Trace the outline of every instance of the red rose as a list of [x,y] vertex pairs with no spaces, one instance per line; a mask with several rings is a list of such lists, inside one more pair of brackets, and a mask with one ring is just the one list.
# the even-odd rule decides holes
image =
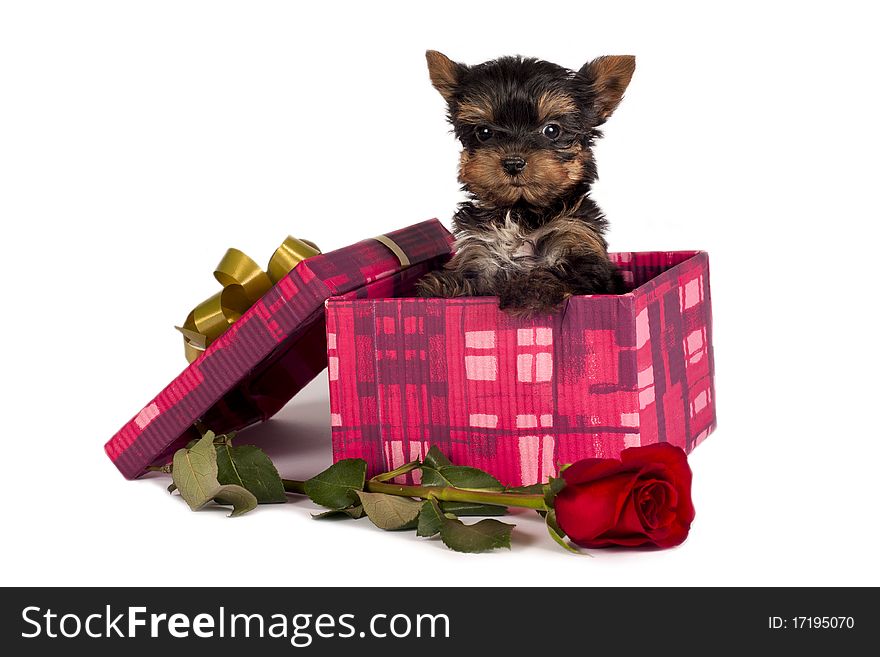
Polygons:
[[691,473],[684,450],[666,443],[623,449],[619,459],[586,459],[575,463],[561,473],[566,485],[557,496],[554,503],[558,525],[574,543],[590,548],[652,545],[660,547],[672,547],[684,541],[695,516],[691,498]]

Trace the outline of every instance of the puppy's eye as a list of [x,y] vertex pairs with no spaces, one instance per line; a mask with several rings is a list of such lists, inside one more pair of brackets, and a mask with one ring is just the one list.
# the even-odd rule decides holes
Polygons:
[[561,129],[559,125],[552,123],[545,125],[542,129],[542,134],[546,137],[551,140],[557,140],[561,133]]
[[475,132],[477,139],[481,142],[485,142],[492,138],[494,133],[489,127],[485,126],[478,126]]

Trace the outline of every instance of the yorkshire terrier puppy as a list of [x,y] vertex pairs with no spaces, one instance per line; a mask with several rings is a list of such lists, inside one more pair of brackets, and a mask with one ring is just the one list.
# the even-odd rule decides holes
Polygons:
[[618,106],[635,70],[634,56],[605,56],[591,61],[576,72],[549,62],[529,58],[505,57],[474,66],[460,64],[433,50],[426,53],[431,82],[448,103],[448,118],[462,146],[458,177],[470,199],[460,205],[454,217],[455,254],[442,270],[427,275],[418,283],[420,296],[499,296],[500,308],[523,317],[555,310],[571,295],[624,293],[621,276],[608,257],[604,232],[607,221],[589,193],[597,175],[592,148],[600,127]]

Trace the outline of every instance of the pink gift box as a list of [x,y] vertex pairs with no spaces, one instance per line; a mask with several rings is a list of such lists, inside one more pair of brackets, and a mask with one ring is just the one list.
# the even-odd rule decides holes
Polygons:
[[498,310],[496,297],[445,299],[398,298],[390,299],[329,298],[326,305],[331,417],[334,458],[366,458],[370,476],[422,457],[435,444],[457,464],[476,466],[493,474],[506,485],[528,485],[557,475],[559,465],[590,457],[614,457],[627,447],[666,441],[691,451],[716,425],[708,255],[704,252],[611,253],[632,289],[627,295],[573,296],[559,312],[530,319],[518,319]]
[[105,446],[105,452],[126,478],[139,477],[149,465],[162,465],[170,461],[173,452],[198,435],[195,424],[198,420],[217,433],[240,429],[273,416],[293,396],[327,366],[324,320],[324,300],[334,295],[343,298],[373,298],[411,294],[416,281],[427,272],[439,267],[450,255],[451,235],[438,221],[432,220],[386,234],[398,252],[378,239],[371,239],[302,261],[257,302],[218,339],[116,433]]

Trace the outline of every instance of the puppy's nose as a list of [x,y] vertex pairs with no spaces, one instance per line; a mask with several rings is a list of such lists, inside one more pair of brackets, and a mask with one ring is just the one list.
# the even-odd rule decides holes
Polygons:
[[511,175],[515,175],[523,171],[526,166],[526,162],[525,159],[519,156],[509,156],[511,157],[506,157],[501,160],[502,166],[507,173]]

